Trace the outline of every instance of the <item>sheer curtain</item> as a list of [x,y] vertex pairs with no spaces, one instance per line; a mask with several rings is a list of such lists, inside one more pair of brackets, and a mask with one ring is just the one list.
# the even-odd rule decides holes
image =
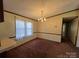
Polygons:
[[23,38],[23,37],[27,37],[32,35],[33,33],[33,26],[31,22],[29,22],[22,20],[16,20],[16,39],[19,40]]
[[16,39],[19,39],[24,37],[25,35],[25,25],[24,21],[20,20],[16,20]]
[[32,33],[33,28],[31,27],[33,27],[31,22],[26,22],[26,36],[31,36],[33,32]]

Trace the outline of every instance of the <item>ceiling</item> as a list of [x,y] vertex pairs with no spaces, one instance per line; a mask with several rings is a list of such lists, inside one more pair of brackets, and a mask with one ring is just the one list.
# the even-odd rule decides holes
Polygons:
[[[4,10],[5,10],[19,14],[25,16],[35,19],[38,19],[40,16],[40,12],[42,8],[44,11],[44,15],[47,17],[51,16],[64,12],[69,11],[75,9],[79,7],[79,0],[43,0],[43,4],[42,5],[42,0],[3,0],[4,6]],[[45,6],[42,6],[43,5]]]

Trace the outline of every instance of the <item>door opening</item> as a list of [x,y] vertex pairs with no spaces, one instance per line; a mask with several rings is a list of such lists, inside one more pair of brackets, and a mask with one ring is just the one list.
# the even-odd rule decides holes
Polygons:
[[74,17],[64,17],[63,20],[63,27],[62,31],[63,29],[62,34],[62,42],[72,42],[73,45],[77,44],[76,43],[76,39],[77,33],[78,23],[77,18],[79,17],[76,16]]

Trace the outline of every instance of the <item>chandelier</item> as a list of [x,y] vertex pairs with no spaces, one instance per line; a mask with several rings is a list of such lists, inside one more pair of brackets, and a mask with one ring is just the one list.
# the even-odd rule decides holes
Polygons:
[[45,22],[46,20],[44,13],[44,7],[45,3],[44,5],[44,0],[41,0],[42,4],[42,7],[40,12],[41,14],[40,18],[38,18],[38,21]]

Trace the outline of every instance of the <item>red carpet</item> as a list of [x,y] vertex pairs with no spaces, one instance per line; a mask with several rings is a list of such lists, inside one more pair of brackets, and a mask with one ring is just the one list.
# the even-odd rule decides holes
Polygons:
[[35,39],[18,47],[13,49],[9,51],[4,53],[4,57],[7,58],[51,58],[51,57],[55,58],[56,56],[56,58],[61,57],[65,57],[63,58],[67,57],[65,58],[70,57],[79,57],[79,53],[78,55],[79,51],[79,49],[75,47],[69,42],[65,42],[59,43],[47,40],[36,38],[38,39]]

